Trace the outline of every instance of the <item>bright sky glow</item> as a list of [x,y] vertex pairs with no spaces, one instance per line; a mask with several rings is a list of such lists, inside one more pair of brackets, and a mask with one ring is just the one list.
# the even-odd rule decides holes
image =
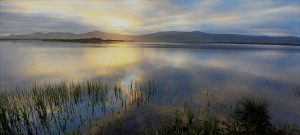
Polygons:
[[279,36],[300,36],[300,0],[221,0],[204,0],[200,1],[184,0],[167,0],[159,1],[151,0],[147,1],[139,0],[124,0],[120,1],[110,0],[79,0],[75,1],[63,0],[43,1],[29,0],[22,1],[12,0],[2,0],[0,3],[0,35],[13,34],[20,34],[36,32],[72,32],[79,33],[97,30],[108,32],[113,32],[125,34],[142,34],[160,31],[201,31],[213,33],[230,33]]

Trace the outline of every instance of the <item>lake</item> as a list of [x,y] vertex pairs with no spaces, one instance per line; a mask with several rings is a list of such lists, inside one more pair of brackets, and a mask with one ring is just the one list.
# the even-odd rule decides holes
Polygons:
[[51,81],[55,82],[66,81],[80,81],[98,79],[106,83],[112,88],[115,82],[129,84],[133,81],[154,81],[157,87],[156,102],[161,104],[166,107],[181,107],[188,102],[195,108],[205,105],[208,97],[218,107],[217,112],[222,114],[226,113],[225,108],[231,105],[240,98],[247,96],[258,98],[265,99],[270,103],[272,119],[275,122],[287,122],[300,124],[300,46],[262,45],[244,45],[222,44],[203,44],[147,43],[134,43],[88,44],[57,42],[33,41],[0,41],[0,86],[3,88],[16,88],[40,82]]

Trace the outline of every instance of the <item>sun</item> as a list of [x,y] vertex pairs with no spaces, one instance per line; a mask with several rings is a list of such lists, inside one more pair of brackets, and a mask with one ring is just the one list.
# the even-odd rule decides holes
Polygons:
[[111,22],[110,23],[111,27],[116,28],[124,28],[129,26],[129,21],[120,19],[113,19],[109,21]]

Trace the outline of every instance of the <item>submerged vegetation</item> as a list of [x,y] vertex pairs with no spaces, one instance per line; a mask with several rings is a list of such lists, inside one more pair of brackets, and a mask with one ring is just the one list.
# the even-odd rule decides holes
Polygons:
[[113,91],[108,90],[108,85],[99,81],[87,81],[85,82],[68,82],[56,83],[46,82],[42,84],[35,84],[29,87],[25,87],[20,90],[4,90],[0,92],[0,134],[62,134],[82,132],[95,123],[97,119],[113,113],[116,110],[130,106],[150,101],[151,98],[156,88],[154,82],[150,81],[147,85],[147,87],[137,83],[135,84],[132,83],[128,89],[115,84]]
[[[131,134],[123,131],[124,123],[121,114],[129,113],[132,108],[139,109],[140,106],[146,106],[154,102],[157,91],[157,87],[153,80],[146,83],[136,82],[132,82],[127,86],[120,84],[116,84],[109,86],[99,80],[94,81],[76,82],[64,82],[58,83],[46,82],[12,90],[5,89],[0,92],[0,134],[79,134],[84,133],[96,125],[100,128],[96,130],[96,134]],[[209,101],[207,107],[204,111],[198,110],[190,104],[186,103],[182,110],[176,109],[170,117],[170,120],[155,127],[150,127],[145,130],[137,132],[139,134],[149,134],[196,135],[217,135],[228,134],[233,135],[292,134],[300,134],[300,130],[295,126],[286,125],[280,126],[276,126],[271,123],[270,105],[264,100],[256,100],[253,98],[243,98],[236,103],[230,110],[229,114],[224,116],[213,113],[211,105]],[[117,123],[113,127],[114,133],[104,129],[113,122]]]
[[265,100],[259,101],[254,100],[254,98],[244,98],[238,101],[228,117],[224,118],[220,116],[209,113],[202,115],[198,112],[193,111],[190,107],[186,108],[182,113],[176,111],[173,119],[170,123],[160,125],[160,127],[151,129],[144,132],[141,134],[150,134],[148,135],[157,134],[184,135],[296,135],[300,134],[300,130],[298,126],[286,124],[282,126],[276,125],[271,125],[271,120],[269,104]]
[[231,115],[227,128],[229,133],[234,134],[272,134],[271,124],[270,121],[271,117],[269,112],[269,106],[267,102],[263,100],[264,101],[255,101],[254,99],[250,98],[246,98],[241,101],[237,103],[232,114]]

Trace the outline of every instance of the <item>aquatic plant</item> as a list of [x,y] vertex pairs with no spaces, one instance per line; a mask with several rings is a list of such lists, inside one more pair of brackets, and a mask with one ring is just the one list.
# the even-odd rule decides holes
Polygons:
[[[155,95],[157,88],[153,80],[145,83],[131,81],[127,88],[119,83],[115,83],[111,88],[105,83],[99,80],[91,80],[83,82],[62,82],[58,83],[50,82],[46,82],[32,85],[14,90],[7,89],[0,92],[0,134],[8,135],[13,134],[80,134],[94,125],[100,120],[103,124],[100,124],[100,134],[107,124],[117,116],[122,113],[127,113],[127,109],[137,108],[146,105],[150,105],[155,102]],[[244,134],[248,135],[271,134],[299,134],[298,126],[285,125],[283,126],[276,126],[271,124],[271,117],[268,103],[264,100],[260,100],[252,98],[244,98],[237,102],[232,111],[230,117],[226,119],[222,119],[214,113],[215,103],[208,98],[206,106],[204,106],[202,111],[198,108],[193,107],[191,103],[186,103],[182,110],[179,108],[174,112],[173,119],[154,128],[145,130],[142,134],[149,134],[196,135],[213,135],[226,134],[235,135]],[[126,134],[124,127],[126,124],[120,117],[116,117],[115,134]]]
[[271,117],[269,111],[269,104],[264,100],[255,100],[252,98],[243,98],[241,101],[237,102],[233,113],[232,113],[230,122],[228,128],[229,133],[232,134],[267,134],[269,133],[271,129],[271,125],[270,121]]
[[300,128],[296,125],[289,125],[277,126],[270,123],[271,120],[268,103],[264,100],[256,100],[253,98],[244,98],[237,102],[235,107],[234,107],[231,115],[226,119],[221,120],[218,116],[211,114],[207,115],[207,109],[203,110],[205,115],[201,116],[196,113],[189,105],[186,105],[183,112],[176,110],[174,114],[173,120],[168,123],[165,123],[156,128],[151,129],[144,132],[141,134],[147,134],[152,135],[161,134],[184,135],[240,135],[296,135],[300,133]]
[[213,117],[209,116],[211,117],[207,117],[202,121],[201,134],[204,135],[218,135],[222,134],[223,131],[220,126],[220,122],[217,116],[216,118],[215,116]]
[[[124,88],[116,84],[113,90],[108,90],[107,84],[102,82],[99,80],[91,80],[93,81],[79,82],[63,82],[57,83],[49,81],[24,87],[21,89],[5,89],[0,92],[0,134],[61,134],[80,133],[95,123],[97,118],[105,117],[107,110],[106,106],[110,106],[111,110],[121,109],[129,105],[128,98],[131,100],[130,104],[142,104],[145,100],[140,99],[146,99],[150,100],[152,95],[147,94],[142,91],[152,92],[155,88],[154,82],[148,83],[152,85],[146,89],[147,84],[143,86],[136,84],[130,89],[134,89],[129,94],[124,92],[122,89],[128,89],[130,88]],[[112,115],[114,112],[110,112]]]

